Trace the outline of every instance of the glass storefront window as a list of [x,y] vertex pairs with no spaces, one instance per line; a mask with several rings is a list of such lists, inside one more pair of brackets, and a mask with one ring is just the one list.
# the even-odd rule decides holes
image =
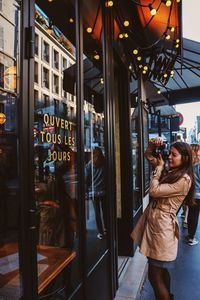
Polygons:
[[19,62],[20,22],[21,13],[20,10],[20,1],[10,0],[3,6],[1,1],[0,28],[0,299],[19,299],[22,295],[20,280],[21,275],[19,269],[19,257],[18,248],[20,235],[19,234],[20,215],[19,190],[19,186],[18,177],[19,173],[18,162],[18,143],[19,135],[17,123],[18,107],[18,99],[20,99],[19,91],[17,81],[17,74],[19,71],[20,60]]
[[[34,157],[35,179],[35,200],[37,209],[38,227],[38,252],[39,256],[38,269],[38,289],[40,297],[48,299],[49,292],[57,300],[57,294],[65,296],[76,288],[80,281],[78,224],[77,163],[76,111],[77,113],[76,101],[71,102],[71,93],[75,91],[74,86],[76,79],[74,78],[73,88],[69,91],[69,84],[68,80],[64,83],[65,72],[67,71],[67,66],[76,64],[75,50],[75,23],[70,28],[66,26],[63,32],[57,25],[55,15],[58,9],[57,3],[52,2],[51,5],[55,5],[55,10],[49,10],[49,3],[44,4],[44,1],[36,1],[36,16],[35,30],[39,41],[43,41],[43,43],[38,43],[38,53],[42,53],[41,57],[36,57],[38,69],[43,71],[42,80],[38,80],[37,89],[37,94],[38,98],[35,102],[34,127]],[[71,12],[74,20],[74,8],[69,0],[64,2],[66,14],[61,23],[65,24],[68,17],[68,13]],[[68,41],[68,36],[74,36],[73,42]],[[60,57],[64,63],[59,62]],[[73,108],[73,118],[71,113]]]
[[87,247],[87,269],[89,272],[103,254],[107,248],[107,209],[105,184],[105,137],[104,133],[105,129],[103,124],[104,114],[104,89],[103,70],[102,47],[102,42],[101,29],[102,25],[101,6],[101,1],[93,1],[93,8],[89,7],[87,1],[83,1],[84,5],[83,17],[84,21],[84,36],[83,40],[90,39],[90,44],[84,43],[84,56],[83,60],[84,68],[84,118],[85,154],[85,179],[86,201],[85,199],[86,211]]

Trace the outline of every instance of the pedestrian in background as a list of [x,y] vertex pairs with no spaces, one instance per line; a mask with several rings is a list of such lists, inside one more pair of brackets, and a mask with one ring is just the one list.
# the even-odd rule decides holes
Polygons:
[[176,142],[170,146],[170,150],[168,160],[168,169],[164,169],[164,161],[161,153],[156,157],[154,157],[155,149],[162,146],[163,142],[161,138],[151,140],[145,154],[146,158],[150,161],[154,168],[151,178],[150,187],[150,191],[151,200],[132,232],[131,236],[139,245],[141,254],[147,256],[149,265],[148,274],[149,280],[153,288],[156,299],[169,300],[174,298],[170,291],[170,275],[168,269],[174,268],[175,260],[177,256],[179,231],[176,214],[186,197],[187,204],[193,203],[194,185],[194,177],[192,161],[192,152],[189,145],[183,142]]
[[189,146],[191,146],[193,157],[195,181],[195,205],[193,205],[189,207],[188,220],[188,237],[187,235],[188,244],[191,246],[198,244],[198,240],[195,237],[196,230],[198,225],[198,221],[200,208],[200,145],[198,144],[192,144]]

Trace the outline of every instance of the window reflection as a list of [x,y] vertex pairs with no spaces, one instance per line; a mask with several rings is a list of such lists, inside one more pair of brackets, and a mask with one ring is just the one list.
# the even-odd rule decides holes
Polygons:
[[9,299],[13,300],[21,298],[23,292],[20,284],[19,257],[18,249],[20,216],[19,189],[19,184],[18,179],[19,175],[18,162],[18,128],[17,124],[18,106],[18,99],[20,99],[17,82],[17,72],[19,72],[19,42],[20,6],[19,1],[12,0],[4,3],[0,2],[0,64],[0,299]]
[[[38,69],[38,79],[35,87],[34,151],[35,189],[35,199],[37,210],[38,232],[38,253],[44,256],[38,266],[38,283],[40,296],[47,299],[50,292],[56,298],[58,289],[62,289],[65,297],[69,290],[74,288],[78,285],[80,267],[74,257],[78,258],[78,224],[77,165],[76,113],[76,101],[71,101],[74,90],[74,81],[72,90],[68,91],[68,82],[64,83],[63,79],[67,66],[75,64],[75,53],[74,48],[65,35],[67,32],[61,32],[57,26],[51,20],[47,14],[49,6],[41,1],[36,2],[41,5],[45,12],[36,4],[36,20],[35,29],[37,37],[37,54],[35,58]],[[73,12],[70,1],[65,1],[66,15],[69,9]],[[75,277],[71,278],[72,271],[76,273]],[[44,280],[40,281],[40,273]],[[48,280],[48,284],[44,284],[45,280]],[[73,265],[68,266],[72,261]]]

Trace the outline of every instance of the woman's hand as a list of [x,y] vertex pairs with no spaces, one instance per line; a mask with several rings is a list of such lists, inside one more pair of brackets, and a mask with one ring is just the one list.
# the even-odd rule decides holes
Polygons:
[[163,139],[160,137],[155,137],[157,138],[153,138],[149,140],[149,144],[155,147],[159,147],[163,145]]
[[157,158],[157,166],[159,166],[163,167],[164,165],[164,161],[161,154],[159,154]]

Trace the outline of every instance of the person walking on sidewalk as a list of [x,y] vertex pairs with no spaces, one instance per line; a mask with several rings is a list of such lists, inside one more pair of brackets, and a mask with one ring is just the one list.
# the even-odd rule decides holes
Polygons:
[[174,298],[170,291],[170,275],[168,269],[174,268],[175,262],[177,255],[179,231],[176,214],[186,197],[186,204],[193,202],[194,186],[194,176],[192,162],[192,152],[189,145],[183,142],[176,142],[171,145],[168,160],[168,169],[163,168],[165,164],[161,153],[154,157],[155,149],[160,147],[163,143],[162,138],[151,139],[145,154],[146,157],[154,167],[154,170],[151,177],[150,190],[151,201],[140,218],[131,234],[132,239],[136,241],[139,245],[141,254],[147,256],[149,265],[148,272],[149,280],[153,288],[155,296],[157,300],[169,300]]
[[191,246],[198,244],[198,240],[195,237],[196,230],[198,225],[198,221],[200,208],[200,145],[198,144],[190,144],[191,147],[193,155],[194,170],[195,178],[195,205],[193,205],[189,207],[188,220],[188,238],[187,236],[188,244]]

